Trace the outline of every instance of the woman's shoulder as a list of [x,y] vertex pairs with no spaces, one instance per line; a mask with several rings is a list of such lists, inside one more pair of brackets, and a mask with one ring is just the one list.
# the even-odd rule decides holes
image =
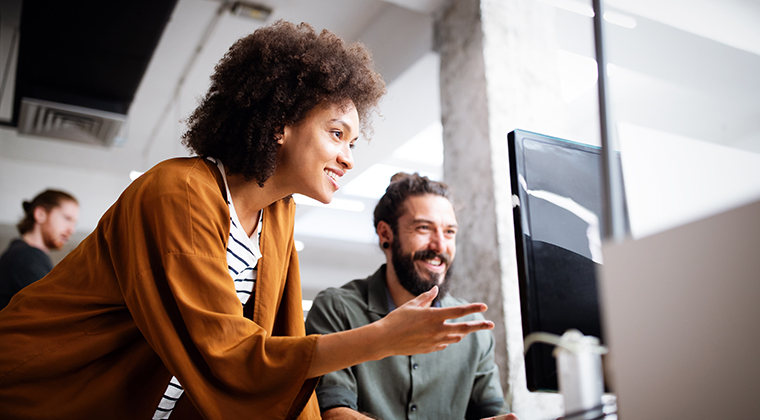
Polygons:
[[160,162],[131,183],[101,221],[103,227],[118,234],[124,229],[128,229],[131,235],[136,235],[134,226],[143,225],[139,232],[153,232],[165,250],[173,252],[196,253],[200,250],[207,253],[216,248],[208,245],[226,241],[229,233],[229,209],[224,196],[224,184],[218,185],[216,173],[221,180],[221,174],[213,163],[200,158],[176,158]]
[[224,197],[224,186],[221,174],[213,163],[201,158],[174,158],[159,163],[136,179],[127,187],[117,203],[117,207],[130,212],[138,208],[142,212],[159,212],[163,214],[169,214],[173,211],[189,211],[193,213],[202,209],[211,210],[209,206],[221,215],[227,207]]
[[206,179],[213,182],[217,177],[221,179],[221,175],[213,162],[200,157],[183,157],[181,158],[173,158],[161,161],[143,175],[148,175],[152,174],[159,175],[161,179],[165,179],[169,181],[176,181],[201,180]]
[[224,191],[224,186],[221,174],[214,164],[205,159],[196,157],[188,158],[174,158],[163,161],[157,164],[138,178],[134,183],[138,188],[163,194],[172,192],[189,193],[217,194]]

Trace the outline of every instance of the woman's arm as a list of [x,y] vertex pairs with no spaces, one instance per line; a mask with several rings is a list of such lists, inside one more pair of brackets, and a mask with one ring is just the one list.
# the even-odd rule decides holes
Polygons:
[[484,303],[476,303],[446,308],[433,308],[429,305],[437,295],[439,289],[436,287],[401,306],[379,321],[355,329],[338,332],[321,336],[317,344],[316,354],[307,374],[307,379],[372,360],[379,360],[389,356],[428,353],[444,349],[450,344],[458,342],[469,333],[494,327],[493,322],[484,320],[456,323],[449,323],[445,320],[457,318],[473,313],[486,311],[487,307]]

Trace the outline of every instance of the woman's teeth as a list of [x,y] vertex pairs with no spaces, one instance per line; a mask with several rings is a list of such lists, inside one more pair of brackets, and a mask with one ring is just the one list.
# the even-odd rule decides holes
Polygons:
[[325,169],[325,171],[323,171],[337,183],[338,179],[340,178],[338,174],[329,170]]

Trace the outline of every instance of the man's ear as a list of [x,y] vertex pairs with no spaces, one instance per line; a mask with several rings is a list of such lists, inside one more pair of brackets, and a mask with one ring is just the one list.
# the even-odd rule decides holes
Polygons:
[[45,208],[41,206],[37,206],[34,210],[34,218],[36,223],[40,224],[45,222],[47,218],[47,212]]
[[393,243],[393,233],[391,228],[389,224],[383,221],[379,221],[377,228],[377,233],[379,238],[380,244],[383,244],[384,242]]

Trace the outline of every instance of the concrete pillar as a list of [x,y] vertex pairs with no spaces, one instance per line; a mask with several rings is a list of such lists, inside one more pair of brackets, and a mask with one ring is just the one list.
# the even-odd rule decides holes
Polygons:
[[485,316],[495,322],[496,353],[505,392],[514,412],[523,420],[551,418],[562,414],[560,395],[528,392],[526,385],[508,160],[507,134],[517,128],[548,134],[560,132],[565,123],[557,64],[556,39],[553,9],[533,0],[451,0],[438,11],[435,24],[435,44],[441,60],[441,106],[444,147],[444,179],[453,189],[456,196],[455,205],[460,226],[457,242],[457,258],[452,268],[456,281],[452,287],[452,293],[467,300],[485,302],[490,307]]

